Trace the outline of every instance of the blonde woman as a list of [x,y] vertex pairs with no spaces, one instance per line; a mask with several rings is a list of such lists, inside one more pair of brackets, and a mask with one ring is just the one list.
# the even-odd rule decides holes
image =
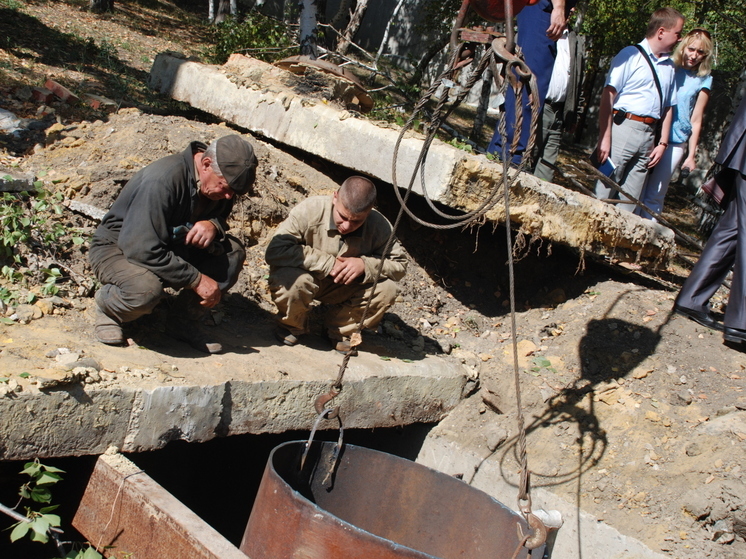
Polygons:
[[[668,145],[661,159],[648,175],[641,196],[641,202],[658,214],[662,211],[665,197],[672,175],[686,154],[686,158],[681,165],[682,171],[690,172],[696,168],[696,152],[702,126],[704,112],[709,99],[712,80],[711,76],[713,43],[709,32],[699,27],[690,31],[682,40],[674,51],[673,60],[676,66],[675,81],[677,103],[673,108],[673,119],[669,140],[661,140]],[[650,213],[638,207],[635,213],[646,219],[654,219]]]

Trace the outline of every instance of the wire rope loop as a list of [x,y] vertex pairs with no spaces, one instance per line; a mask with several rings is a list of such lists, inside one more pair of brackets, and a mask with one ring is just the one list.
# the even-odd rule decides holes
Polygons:
[[[324,409],[318,414],[310,433],[309,438],[305,444],[300,463],[300,471],[304,468],[305,462],[309,451],[314,439],[317,430],[322,420],[335,418],[338,420],[340,432],[337,445],[333,454],[333,461],[336,462],[343,444],[343,425],[341,419],[338,414],[338,407],[334,408],[328,408]],[[331,414],[335,414],[333,418]]]

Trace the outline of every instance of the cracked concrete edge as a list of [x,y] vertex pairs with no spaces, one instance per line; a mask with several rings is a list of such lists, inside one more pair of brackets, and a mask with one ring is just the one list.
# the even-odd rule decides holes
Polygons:
[[[267,137],[362,173],[393,183],[392,163],[399,131],[381,127],[370,121],[351,117],[348,112],[298,94],[287,85],[290,73],[263,62],[241,55],[234,55],[223,67],[206,65],[159,53],[151,70],[149,85],[165,94]],[[524,173],[512,188],[511,218],[527,235],[568,245],[577,249],[626,261],[640,261],[645,267],[666,267],[675,254],[674,236],[670,229],[624,212],[609,204],[546,182]],[[425,183],[430,198],[460,210],[471,211],[481,206],[493,185],[502,182],[502,166],[484,156],[471,154],[435,140],[429,148],[425,170]],[[421,138],[409,137],[403,140],[397,158],[396,177],[398,186],[407,188],[424,142]],[[500,194],[497,205],[485,215],[489,221],[501,222],[505,211]],[[413,182],[414,193],[423,194],[419,173]]]
[[[246,383],[234,381],[204,386],[159,386],[152,388],[84,389],[80,386],[37,394],[23,393],[14,398],[0,398],[0,459],[9,460],[102,454],[112,444],[128,453],[162,448],[171,440],[199,442],[226,435],[276,433],[292,430],[310,430],[317,416],[312,405],[317,396],[328,391],[332,381],[287,381]],[[466,384],[466,376],[451,373],[432,377],[422,376],[370,377],[346,382],[339,400],[345,428],[373,428],[437,422],[459,403]]]
[[[532,238],[543,238],[577,248],[584,252],[615,257],[621,260],[639,260],[654,266],[667,266],[676,254],[676,245],[673,231],[661,225],[620,210],[612,205],[523,173],[511,188],[510,214],[512,222],[520,225],[521,231]],[[502,180],[502,170],[483,156],[470,155],[461,160],[454,171],[447,199],[442,201],[466,212],[474,211],[484,203],[484,194]],[[485,216],[490,220],[499,222],[506,211],[501,192],[496,204]]]
[[179,559],[186,557],[198,559],[246,559],[246,555],[125,457],[119,454],[106,454],[99,457],[73,521],[73,525],[106,556],[119,557],[128,554],[138,558]]
[[[564,523],[557,533],[551,556],[552,559],[576,559],[580,557],[603,557],[607,559],[667,559],[665,555],[655,552],[638,540],[622,533],[571,503],[543,488],[532,488],[531,493],[533,509],[556,510],[561,513]],[[474,450],[435,432],[431,432],[426,439],[417,457],[416,462],[450,475],[463,474],[465,481],[479,468],[471,484],[514,510],[517,502],[517,487],[505,480],[498,461],[485,459]]]

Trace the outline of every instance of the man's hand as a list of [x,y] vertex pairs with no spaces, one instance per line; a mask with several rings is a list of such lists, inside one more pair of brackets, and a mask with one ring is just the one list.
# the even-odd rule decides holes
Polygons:
[[330,274],[335,283],[348,285],[364,273],[365,269],[364,263],[362,259],[357,257],[337,257],[335,264]]
[[215,307],[221,301],[221,292],[216,281],[205,274],[201,274],[200,280],[197,286],[192,289],[201,297],[200,305],[209,308]]
[[597,160],[599,165],[603,164],[606,161],[610,154],[611,142],[610,138],[603,137],[599,139],[596,150]]
[[550,18],[550,25],[546,32],[547,37],[556,42],[561,37],[564,30],[567,26],[567,20],[564,7],[560,8],[555,7],[552,11]]
[[187,234],[185,240],[185,244],[195,246],[202,249],[208,248],[216,238],[218,232],[216,227],[212,222],[205,220],[201,221],[198,221]]
[[653,167],[656,166],[661,159],[667,148],[667,146],[659,144],[652,151],[650,155],[650,159],[647,165],[648,169]]

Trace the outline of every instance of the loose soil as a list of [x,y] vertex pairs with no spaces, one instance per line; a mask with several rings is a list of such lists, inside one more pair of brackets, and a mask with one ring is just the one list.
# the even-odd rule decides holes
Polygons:
[[[672,303],[687,269],[678,267],[654,277],[628,272],[578,255],[565,247],[534,244],[517,255],[515,266],[516,334],[519,378],[528,432],[528,453],[534,484],[554,491],[610,525],[669,557],[734,559],[746,556],[746,394],[745,349],[725,346],[719,334],[671,313]],[[27,370],[37,377],[52,376],[59,346],[100,361],[104,371],[88,381],[113,386],[124,383],[199,381],[199,376],[234,367],[248,375],[259,373],[250,366],[257,345],[271,346],[272,303],[268,296],[263,251],[272,230],[294,204],[309,195],[331,192],[348,171],[253,139],[261,163],[255,190],[240,203],[234,215],[233,231],[245,240],[250,252],[240,282],[213,313],[214,331],[227,349],[223,355],[199,359],[187,346],[170,338],[160,311],[127,327],[130,347],[108,348],[94,342],[90,311],[95,285],[86,260],[86,243],[55,254],[27,252],[23,255],[29,277],[56,263],[64,272],[59,299],[48,299],[42,318],[0,327],[0,352],[3,373],[25,390],[33,387],[16,373]],[[427,230],[405,220],[397,233],[410,255],[409,273],[401,284],[401,295],[377,333],[366,333],[361,353],[405,360],[431,355],[460,361],[479,388],[438,427],[471,448],[489,448],[507,471],[516,471],[512,449],[494,434],[515,435],[510,289],[504,231],[485,227],[474,231],[448,232]],[[212,120],[155,114],[129,96],[121,105],[141,105],[109,114],[51,104],[58,124],[20,139],[0,135],[0,173],[31,174],[68,199],[106,209],[133,172],[155,159],[182,150],[193,138],[207,142],[233,130]],[[186,50],[175,27],[165,27],[163,33],[145,32],[153,9],[127,3],[112,16],[98,17],[67,4],[25,4],[22,11],[46,31],[109,39],[121,61],[143,73],[158,50]],[[79,75],[1,45],[0,106],[22,117],[44,118],[38,103],[17,98],[22,87],[40,85],[40,76],[65,76],[74,84],[90,75]],[[337,359],[321,337],[320,311],[303,355]],[[96,222],[77,211],[65,210],[59,220],[85,234],[91,234]],[[389,185],[381,184],[379,208],[392,219],[398,209]],[[41,296],[38,284],[21,288],[4,280],[4,286]],[[722,313],[728,292],[722,289],[715,298],[715,310]],[[277,359],[274,368],[282,375],[283,359]]]

